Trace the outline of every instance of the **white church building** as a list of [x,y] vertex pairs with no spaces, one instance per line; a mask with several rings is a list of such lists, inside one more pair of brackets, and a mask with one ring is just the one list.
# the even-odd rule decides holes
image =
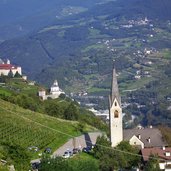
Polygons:
[[61,94],[65,94],[65,92],[60,89],[58,83],[56,79],[50,89],[50,94],[46,94],[46,90],[42,88],[40,89],[38,93],[39,97],[43,98],[41,99],[43,100],[47,100],[49,98],[55,99],[59,97]]
[[159,129],[155,128],[154,128],[151,126],[147,128],[139,127],[132,129],[123,129],[123,119],[121,103],[121,98],[119,94],[116,72],[115,67],[113,70],[112,82],[111,93],[109,96],[109,124],[110,136],[111,146],[114,147],[118,145],[121,141],[129,141],[130,144],[133,145],[137,146],[142,149],[146,148],[155,147],[160,147],[167,146],[167,143],[165,142]]

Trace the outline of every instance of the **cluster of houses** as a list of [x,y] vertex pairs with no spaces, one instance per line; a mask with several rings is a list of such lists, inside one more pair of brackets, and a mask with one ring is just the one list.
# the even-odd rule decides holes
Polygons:
[[[131,27],[135,26],[148,25],[150,22],[146,16],[144,19],[134,20],[129,20],[127,24],[123,25],[121,25],[121,28],[133,28]],[[151,25],[150,25],[151,27],[153,26]]]
[[129,141],[130,144],[134,146],[137,146],[141,149],[141,153],[143,161],[145,164],[152,156],[157,158],[158,156],[159,162],[159,166],[161,170],[167,171],[171,171],[171,149],[167,144],[163,138],[161,133],[158,128],[154,128],[151,126],[148,128],[144,128],[140,126],[139,127],[132,129],[123,130],[123,139]]

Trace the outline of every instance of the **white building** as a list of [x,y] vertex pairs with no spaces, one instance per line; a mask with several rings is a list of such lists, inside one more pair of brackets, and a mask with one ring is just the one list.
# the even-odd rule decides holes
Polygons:
[[20,66],[17,66],[10,64],[10,60],[6,59],[8,60],[5,62],[1,59],[0,60],[0,75],[6,75],[7,76],[11,70],[12,74],[13,72],[13,75],[15,75],[17,71],[21,76],[22,74],[22,70]]
[[114,147],[118,145],[123,139],[123,132],[122,119],[123,115],[122,117],[121,99],[119,93],[118,85],[117,80],[115,68],[113,70],[112,87],[111,95],[109,97],[109,114],[110,132],[110,136],[111,146]]
[[46,96],[46,91],[44,89],[40,89],[38,93],[39,97],[40,97],[44,100],[48,99],[49,98],[55,99],[59,97],[61,93],[62,94],[64,94],[66,93],[59,88],[57,80],[56,79],[50,89],[50,94],[47,94]]
[[57,80],[56,79],[50,89],[50,94],[54,95],[58,95],[59,94],[60,96],[61,92],[59,88]]
[[116,73],[115,69],[113,69],[113,73],[112,84],[111,93],[109,97],[109,110],[110,136],[111,146],[113,147],[117,146],[120,142],[124,140],[127,141],[132,145],[134,145],[142,149],[149,147],[157,147],[166,146],[167,144],[164,140],[161,133],[159,129],[150,127],[151,128],[143,128],[127,129],[123,129],[123,116],[121,104],[121,99],[119,93],[118,85],[117,80]]

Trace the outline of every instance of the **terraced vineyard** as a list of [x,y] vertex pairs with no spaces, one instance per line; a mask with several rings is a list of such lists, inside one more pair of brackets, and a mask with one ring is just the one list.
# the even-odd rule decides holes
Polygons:
[[[10,103],[4,101],[0,99],[0,143],[5,142],[10,142],[14,144],[16,144],[24,148],[28,148],[30,146],[35,146],[39,148],[39,149],[43,149],[48,146],[52,148],[52,150],[54,150],[64,143],[70,138],[73,136],[81,135],[80,134],[78,127],[78,122],[72,121],[67,121],[60,119],[54,118],[47,115],[45,115],[38,113],[33,112],[29,110],[26,110]],[[85,126],[85,131],[91,131],[95,129],[89,126]]]
[[[26,122],[21,119],[17,119],[9,114],[11,113],[6,113],[6,115],[4,116],[0,116],[0,137],[1,141],[11,143],[15,142],[15,144],[18,144],[24,147],[35,146],[42,148],[49,144],[53,141],[55,140],[55,134],[47,129],[46,128],[42,130],[40,127],[34,124],[27,122]],[[3,109],[0,113],[4,112],[4,110]]]

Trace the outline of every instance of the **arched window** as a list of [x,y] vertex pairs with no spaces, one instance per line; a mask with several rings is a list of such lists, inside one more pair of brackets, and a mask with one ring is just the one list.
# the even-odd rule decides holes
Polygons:
[[118,118],[119,117],[119,113],[116,109],[114,112],[114,118]]
[[115,106],[117,106],[117,102],[115,102]]

